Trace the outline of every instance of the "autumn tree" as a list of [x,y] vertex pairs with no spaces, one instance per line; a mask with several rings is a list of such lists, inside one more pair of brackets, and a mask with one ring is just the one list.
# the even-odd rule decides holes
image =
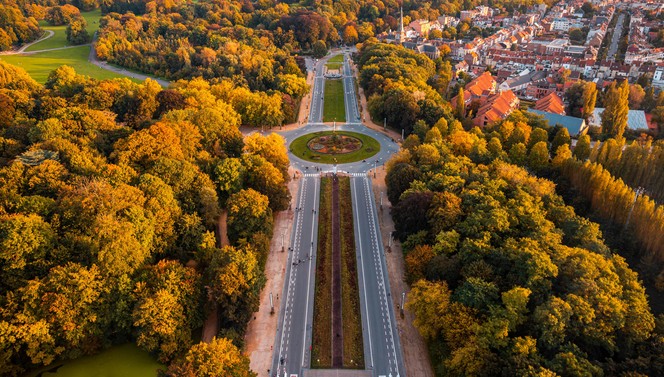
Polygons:
[[269,207],[269,202],[268,197],[252,189],[243,189],[236,193],[231,195],[227,201],[229,237],[232,241],[236,241],[241,238],[248,238],[253,234],[257,232],[262,232],[270,235],[272,231],[272,211]]
[[571,141],[571,137],[570,137],[568,129],[564,127],[560,127],[556,133],[553,140],[551,144],[551,151],[555,153],[558,149],[558,147],[565,145],[570,145]]
[[576,158],[582,161],[586,160],[590,155],[590,139],[589,135],[585,134],[580,136],[574,149],[573,154]]
[[597,88],[595,83],[591,82],[580,82],[572,85],[565,94],[569,105],[569,115],[576,117],[583,118],[587,120],[593,113],[595,106],[597,94]]
[[87,23],[83,17],[72,20],[68,25],[65,30],[67,41],[73,45],[79,45],[91,42],[91,37],[86,29]]
[[601,116],[602,132],[610,136],[620,138],[623,134],[627,126],[627,119],[629,108],[628,102],[629,92],[629,85],[625,79],[618,87],[614,82],[609,87],[604,100],[605,109]]
[[136,284],[135,293],[137,300],[133,313],[134,325],[138,333],[137,344],[148,351],[156,353],[162,362],[166,362],[185,350],[192,342],[192,330],[202,324],[200,305],[202,301],[202,286],[198,283],[199,275],[193,268],[184,267],[175,261],[162,260],[155,265],[142,271]]
[[464,92],[463,88],[460,88],[456,98],[456,114],[459,119],[464,119],[465,117],[465,99]]
[[203,342],[199,343],[190,348],[183,358],[173,362],[165,373],[166,376],[173,377],[187,376],[196,377],[215,377],[219,376],[240,377],[254,377],[257,375],[249,368],[249,359],[241,353],[239,349],[228,339],[215,337],[209,343]]

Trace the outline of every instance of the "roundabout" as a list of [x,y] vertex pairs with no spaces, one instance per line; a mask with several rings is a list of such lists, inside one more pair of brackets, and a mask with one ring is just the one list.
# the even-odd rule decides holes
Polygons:
[[319,131],[300,136],[294,139],[289,145],[289,149],[292,154],[303,160],[323,164],[339,164],[350,163],[365,160],[377,154],[381,149],[380,143],[372,137],[362,133],[347,131]]

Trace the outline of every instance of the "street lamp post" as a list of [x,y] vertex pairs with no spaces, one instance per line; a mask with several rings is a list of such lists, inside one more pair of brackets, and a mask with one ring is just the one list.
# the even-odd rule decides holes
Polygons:
[[374,167],[373,171],[374,175],[374,178],[376,178],[376,166],[377,162],[375,159],[374,163]]

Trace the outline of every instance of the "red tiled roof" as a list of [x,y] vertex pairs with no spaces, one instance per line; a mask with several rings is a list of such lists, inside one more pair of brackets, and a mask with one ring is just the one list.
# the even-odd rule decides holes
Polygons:
[[482,126],[486,124],[490,124],[505,118],[514,110],[519,107],[519,101],[518,99],[511,90],[509,90],[500,92],[489,97],[485,103],[479,108],[476,116],[473,121],[477,125]]
[[476,78],[470,82],[465,86],[465,91],[470,92],[474,96],[479,96],[486,90],[492,90],[496,87],[496,82],[493,78],[490,72],[486,71],[484,73]]
[[565,111],[563,102],[554,91],[547,95],[536,102],[534,109],[546,112],[559,114],[561,115],[565,115]]

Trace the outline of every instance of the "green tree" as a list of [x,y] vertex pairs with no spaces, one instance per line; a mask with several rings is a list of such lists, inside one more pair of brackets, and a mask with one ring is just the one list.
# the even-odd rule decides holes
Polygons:
[[425,339],[431,340],[438,337],[444,327],[444,316],[447,312],[447,308],[450,302],[451,293],[448,288],[446,283],[442,282],[429,282],[425,280],[419,280],[413,285],[406,304],[408,310],[412,311],[415,315],[414,325]]
[[328,54],[328,49],[326,44],[323,40],[319,40],[315,42],[314,42],[312,47],[313,55],[317,58],[321,58]]
[[528,166],[538,173],[547,167],[549,163],[549,153],[548,148],[546,142],[542,141],[535,144],[532,148],[528,156]]
[[269,206],[269,200],[266,196],[252,189],[243,189],[236,193],[231,195],[227,201],[229,238],[234,242],[242,238],[249,238],[253,233],[260,232],[267,234],[271,234],[272,230],[272,212]]
[[395,206],[399,201],[401,194],[410,187],[411,182],[419,178],[421,174],[419,170],[411,165],[405,163],[401,163],[393,166],[387,170],[386,180],[388,200]]
[[551,144],[551,151],[556,152],[560,146],[566,145],[569,146],[571,142],[571,138],[568,130],[564,127],[560,127],[556,133],[553,140]]
[[509,158],[512,163],[520,166],[524,166],[526,162],[527,156],[527,150],[526,146],[522,143],[517,143],[512,146],[509,151]]
[[67,41],[73,45],[78,45],[85,44],[90,42],[91,38],[86,28],[87,27],[87,23],[83,17],[73,20],[67,25],[66,30],[65,29]]
[[573,154],[578,160],[585,161],[590,155],[590,135],[585,134],[580,136],[574,149]]
[[545,129],[539,128],[534,128],[531,133],[530,136],[528,145],[528,149],[532,151],[533,146],[541,142],[547,143],[548,141],[548,134]]

